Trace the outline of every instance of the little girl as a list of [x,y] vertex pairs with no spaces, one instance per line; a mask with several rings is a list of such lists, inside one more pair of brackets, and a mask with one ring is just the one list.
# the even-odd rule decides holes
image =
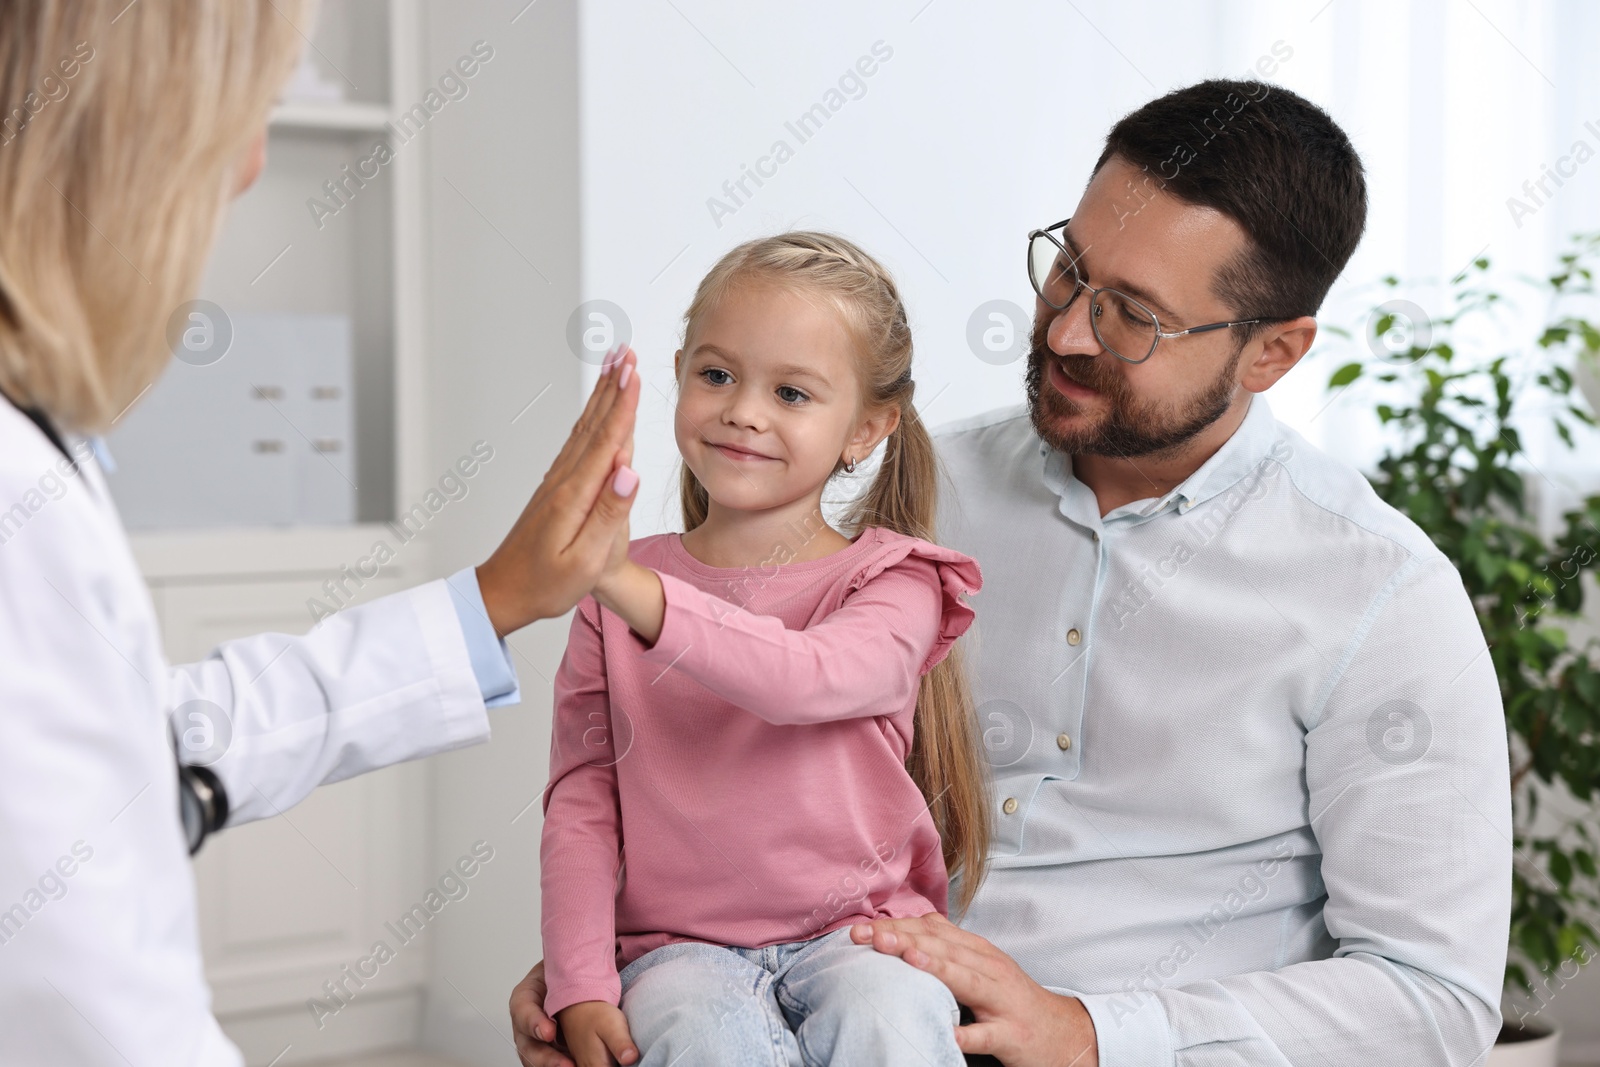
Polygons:
[[[702,282],[685,317],[684,347],[676,354],[676,439],[684,461],[681,496],[687,532],[620,541],[592,596],[580,603],[555,683],[555,718],[541,853],[542,921],[548,988],[545,1004],[579,1066],[625,1065],[960,1065],[957,1002],[938,978],[849,938],[853,923],[945,911],[953,875],[959,913],[983,879],[988,841],[987,784],[970,697],[953,644],[975,617],[959,595],[982,587],[976,561],[928,541],[935,511],[936,455],[913,406],[911,331],[893,280],[873,258],[838,236],[796,232],[743,244],[726,255]],[[844,524],[856,533],[850,540],[822,521],[821,496],[834,473],[850,471],[887,437],[879,472]]]

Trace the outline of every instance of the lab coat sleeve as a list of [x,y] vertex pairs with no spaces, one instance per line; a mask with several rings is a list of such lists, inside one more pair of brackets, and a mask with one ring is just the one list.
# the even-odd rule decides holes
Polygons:
[[[273,816],[293,806],[316,788],[357,774],[486,740],[490,736],[485,700],[448,581],[438,580],[329,615],[302,636],[269,633],[223,643],[199,663],[170,668],[169,707],[180,753],[187,762],[207,763],[222,781],[230,803],[229,825]],[[192,745],[184,738],[197,722],[205,729]]]

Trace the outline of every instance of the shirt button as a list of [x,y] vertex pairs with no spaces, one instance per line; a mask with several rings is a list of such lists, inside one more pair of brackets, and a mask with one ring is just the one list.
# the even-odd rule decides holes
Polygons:
[[1097,531],[1092,531],[1092,537],[1093,541],[1098,542],[1101,540],[1101,534]]
[[1003,803],[1002,809],[1005,814],[1013,814],[1017,809],[1018,803],[1015,797],[1007,797]]
[[1069,645],[1077,646],[1081,641],[1081,634],[1078,629],[1074,628],[1069,630],[1066,636]]
[[1061,750],[1065,751],[1071,749],[1071,739],[1069,734],[1065,733],[1060,733],[1056,739],[1056,743]]

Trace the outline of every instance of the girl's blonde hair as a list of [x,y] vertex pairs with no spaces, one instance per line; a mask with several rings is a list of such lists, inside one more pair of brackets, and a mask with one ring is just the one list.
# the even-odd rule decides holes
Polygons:
[[[698,324],[736,285],[752,283],[795,287],[831,302],[843,315],[859,351],[858,372],[865,411],[899,408],[899,425],[885,440],[881,465],[869,489],[849,510],[841,523],[854,531],[878,525],[908,536],[933,541],[937,502],[938,461],[930,438],[912,402],[916,385],[911,376],[913,348],[906,312],[892,277],[876,260],[847,239],[819,232],[791,232],[747,242],[727,253],[703,279],[685,316],[685,349]],[[906,766],[925,798],[941,836],[946,870],[960,882],[952,913],[964,912],[985,875],[990,832],[990,794],[987,767],[980,748],[976,717],[958,642],[938,665],[921,677],[913,744]],[[687,465],[682,466],[680,497],[686,532],[706,521],[709,494]]]
[[0,391],[73,430],[104,430],[157,378],[172,355],[164,337],[169,316],[193,295],[233,186],[234,166],[266,120],[269,107],[290,73],[302,42],[295,24],[309,19],[314,0],[7,0],[0,10],[0,221]]

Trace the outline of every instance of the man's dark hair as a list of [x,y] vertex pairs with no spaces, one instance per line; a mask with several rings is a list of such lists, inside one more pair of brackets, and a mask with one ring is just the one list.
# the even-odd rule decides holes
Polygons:
[[1356,247],[1366,224],[1367,196],[1362,164],[1348,137],[1323,110],[1287,89],[1259,81],[1213,79],[1178,89],[1127,114],[1109,131],[1095,173],[1113,156],[1145,170],[1151,189],[1163,189],[1183,201],[1215,209],[1238,223],[1249,238],[1249,250],[1219,270],[1214,287],[1217,296],[1243,318],[1286,319],[1315,313]]

